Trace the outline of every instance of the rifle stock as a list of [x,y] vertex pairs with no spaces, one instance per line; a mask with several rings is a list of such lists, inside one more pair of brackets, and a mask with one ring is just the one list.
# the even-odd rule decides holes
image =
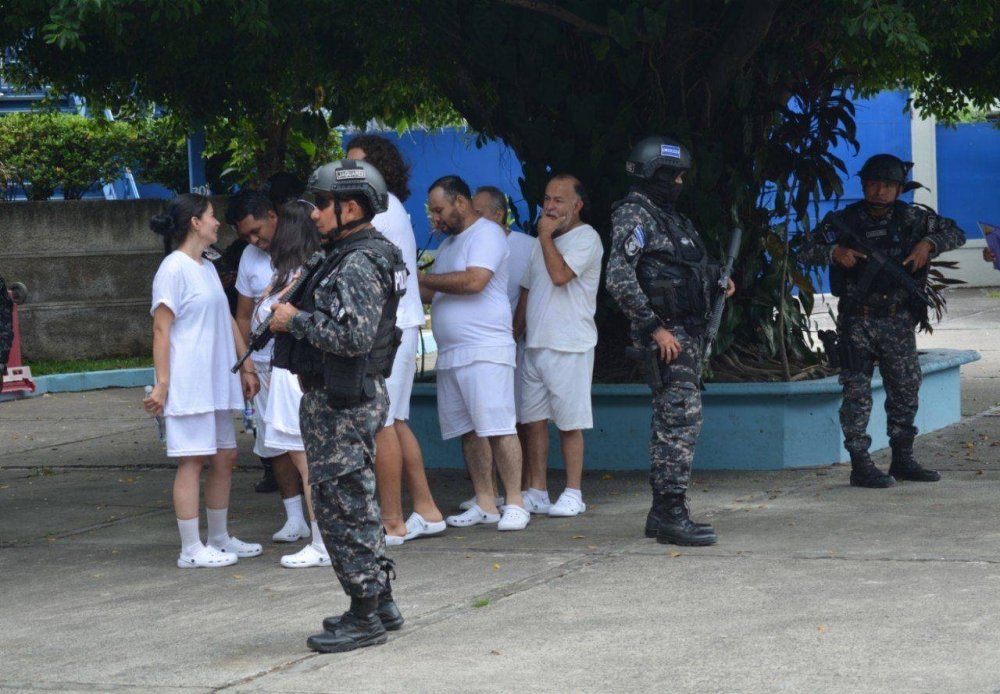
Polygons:
[[[237,373],[242,365],[252,353],[264,347],[273,336],[270,326],[273,312],[250,333],[246,350],[231,369],[231,373]],[[326,257],[325,251],[319,250],[314,253],[306,263],[298,278],[289,286],[283,298],[277,303],[292,303],[299,300],[304,287],[312,272]]]

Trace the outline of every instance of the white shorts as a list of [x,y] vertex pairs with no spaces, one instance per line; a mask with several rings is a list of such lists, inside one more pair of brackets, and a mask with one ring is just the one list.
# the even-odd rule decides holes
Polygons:
[[530,348],[526,350],[523,382],[521,423],[551,420],[561,432],[593,428],[591,392],[594,358],[594,349],[579,353],[537,348]]
[[516,420],[514,404],[514,367],[490,362],[475,362],[468,365],[437,371],[437,399],[442,438],[446,440],[474,431],[481,437],[516,434]]
[[516,361],[514,381],[514,392],[516,421],[519,423],[523,421],[521,416],[522,408],[522,399],[523,373],[525,354],[525,342],[522,340],[516,343]]
[[394,359],[391,376],[385,380],[389,396],[389,413],[384,426],[389,427],[397,420],[405,421],[409,419],[410,401],[416,368],[416,360],[419,337],[419,326],[413,326],[402,330],[402,340]]
[[168,457],[214,456],[220,449],[236,449],[235,429],[232,410],[217,410],[199,414],[165,417],[167,452]]
[[266,425],[262,436],[265,448],[270,450],[293,451],[304,451],[299,422],[299,407],[303,396],[297,377],[286,369],[274,368],[271,373],[266,410],[263,419]]
[[260,382],[260,390],[253,398],[254,420],[257,426],[257,439],[253,445],[253,452],[263,458],[274,458],[285,453],[285,448],[271,448],[266,444],[267,434],[267,402],[271,389],[271,365],[267,363],[260,364],[254,361],[254,367],[257,371],[257,378]]

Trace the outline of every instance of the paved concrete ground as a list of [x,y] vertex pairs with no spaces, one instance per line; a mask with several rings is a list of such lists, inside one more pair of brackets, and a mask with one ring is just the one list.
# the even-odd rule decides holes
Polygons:
[[[584,482],[590,509],[576,520],[535,519],[525,532],[506,534],[479,527],[411,543],[392,552],[399,565],[398,598],[408,622],[385,646],[338,656],[320,656],[305,649],[305,636],[318,630],[321,617],[341,612],[347,603],[329,570],[283,570],[277,564],[283,548],[266,541],[264,555],[225,570],[183,571],[174,568],[178,540],[169,501],[172,471],[139,405],[139,389],[50,396],[0,405],[0,690],[198,692],[221,691],[305,692],[656,691],[689,692],[1000,692],[1000,409],[1000,353],[993,343],[1000,325],[1000,300],[969,290],[953,294],[950,317],[921,345],[974,348],[984,357],[963,371],[963,423],[918,439],[917,452],[927,463],[944,471],[944,481],[934,485],[900,484],[889,490],[856,490],[847,486],[848,468],[759,473],[696,473],[691,498],[697,516],[715,523],[722,541],[711,549],[680,549],[641,538],[641,524],[649,499],[644,474],[590,472]],[[243,539],[264,541],[280,526],[279,499],[250,490],[257,474],[246,437],[241,437],[241,471],[234,476],[232,529]],[[469,492],[462,473],[433,472],[430,478],[441,505],[450,509]]]

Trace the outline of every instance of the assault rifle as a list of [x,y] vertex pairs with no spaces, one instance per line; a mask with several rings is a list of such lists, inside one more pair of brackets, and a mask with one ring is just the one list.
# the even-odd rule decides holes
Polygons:
[[852,229],[837,213],[827,215],[840,236],[848,240],[858,250],[863,252],[867,257],[867,264],[859,282],[859,289],[863,292],[867,292],[878,274],[883,271],[889,279],[931,309],[937,309],[936,305],[928,294],[926,285],[917,279],[902,265],[886,256],[884,252]]
[[[273,312],[250,333],[246,350],[236,363],[231,369],[232,373],[237,373],[242,365],[251,354],[261,349],[272,339],[273,335],[270,326],[273,315]],[[305,285],[312,271],[326,259],[325,251],[318,250],[309,258],[299,276],[287,289],[283,297],[278,303],[292,303],[298,301]]]
[[709,317],[705,338],[705,350],[701,361],[702,371],[709,363],[714,345],[720,328],[725,305],[726,295],[734,264],[740,250],[743,231],[737,226],[733,228],[725,261],[717,284],[718,290]]

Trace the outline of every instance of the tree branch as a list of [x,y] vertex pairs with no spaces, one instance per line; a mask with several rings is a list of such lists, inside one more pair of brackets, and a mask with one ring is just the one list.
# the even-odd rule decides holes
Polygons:
[[721,47],[705,70],[704,87],[706,101],[704,111],[707,120],[711,117],[711,100],[719,103],[733,77],[741,71],[768,33],[776,11],[782,0],[755,0],[745,3],[736,24],[737,29]]
[[535,0],[498,0],[504,4],[545,14],[567,23],[583,31],[604,36],[610,36],[608,27],[587,20],[563,8]]

